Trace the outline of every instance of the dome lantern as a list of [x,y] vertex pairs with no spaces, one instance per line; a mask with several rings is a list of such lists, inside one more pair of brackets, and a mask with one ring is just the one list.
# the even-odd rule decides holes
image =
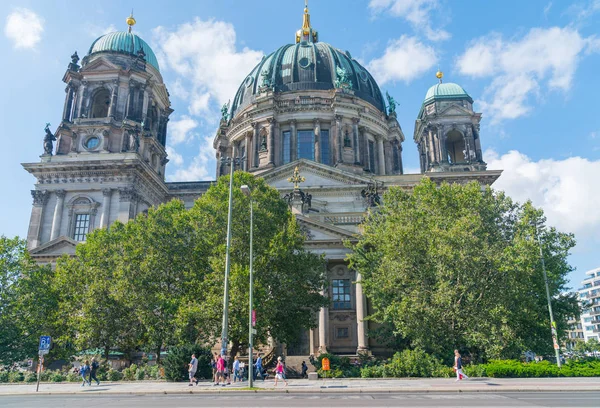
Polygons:
[[296,32],[296,43],[316,43],[318,40],[318,32],[311,27],[309,10],[308,7],[308,0],[305,0],[305,5],[303,19],[303,24],[301,29]]

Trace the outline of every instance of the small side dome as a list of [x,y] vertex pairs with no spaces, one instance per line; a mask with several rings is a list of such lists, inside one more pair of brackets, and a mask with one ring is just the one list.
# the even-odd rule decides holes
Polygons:
[[423,104],[425,105],[431,102],[436,100],[451,99],[466,99],[472,103],[473,101],[469,95],[460,85],[453,83],[439,83],[431,87],[430,87],[426,94]]
[[147,43],[138,36],[130,32],[113,32],[100,37],[93,42],[88,52],[88,55],[103,52],[111,52],[120,53],[136,57],[140,49],[144,50],[146,62],[154,67],[160,73],[158,61],[153,51]]

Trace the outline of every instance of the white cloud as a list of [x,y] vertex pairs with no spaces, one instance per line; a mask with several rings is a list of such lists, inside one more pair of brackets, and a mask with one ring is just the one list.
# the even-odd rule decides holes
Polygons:
[[198,122],[188,116],[184,115],[179,120],[175,120],[170,122],[168,126],[168,130],[169,134],[168,141],[170,144],[174,145],[189,141],[194,135],[191,131],[198,126]]
[[7,16],[4,32],[7,38],[13,41],[14,48],[19,49],[33,49],[41,40],[44,29],[44,19],[29,9],[23,8],[16,9]]
[[94,38],[97,38],[105,34],[106,34],[118,31],[115,25],[113,24],[108,25],[110,26],[101,26],[93,24],[86,24],[86,29],[90,36]]
[[442,41],[450,38],[450,34],[446,31],[440,28],[436,29],[432,29],[432,15],[434,10],[439,8],[439,0],[370,0],[369,7],[375,14],[388,13],[393,16],[403,18],[407,21],[412,24],[415,29],[423,32],[428,39],[432,41]]
[[187,181],[210,180],[214,179],[213,172],[216,161],[215,160],[215,152],[213,146],[213,136],[206,136],[201,139],[201,142],[198,155],[194,156],[189,166],[185,168],[177,169],[173,175],[166,176],[169,181]]
[[547,18],[551,9],[554,3],[550,2],[544,7],[543,12],[543,14],[545,18]]
[[492,123],[496,123],[504,119],[511,119],[527,114],[530,109],[530,97],[536,94],[539,89],[544,88],[566,91],[570,89],[578,65],[583,53],[595,46],[592,38],[582,38],[578,31],[570,27],[553,27],[545,29],[533,27],[523,39],[505,42],[500,35],[494,34],[474,40],[457,61],[457,67],[462,74],[474,77],[494,77],[492,83],[484,90],[482,105],[489,110],[484,112],[492,117]]
[[531,199],[534,205],[543,208],[549,224],[564,232],[573,232],[580,241],[587,239],[600,242],[600,188],[598,182],[600,175],[600,160],[594,161],[579,157],[573,157],[562,160],[551,159],[534,161],[524,154],[517,151],[511,151],[501,156],[489,149],[484,154],[489,169],[503,169],[503,174],[492,187],[504,191],[515,200],[521,202]]
[[170,146],[166,146],[166,152],[171,163],[178,167],[182,165],[184,161],[182,155],[177,152],[171,147]]
[[181,77],[182,87],[189,83],[190,96],[196,97],[190,113],[196,114],[208,108],[208,99],[220,105],[233,98],[243,79],[260,60],[263,56],[263,52],[245,48],[238,50],[236,46],[236,33],[232,24],[225,22],[213,20],[204,21],[197,18],[192,22],[179,25],[176,30],[171,31],[163,27],[157,27],[154,31],[154,37],[158,47],[154,49],[160,56],[161,62]]
[[380,85],[398,80],[408,82],[416,78],[432,68],[437,63],[437,58],[435,50],[430,46],[424,44],[415,37],[411,37],[404,35],[398,39],[391,41],[388,45],[382,57],[374,59],[368,63],[368,69],[376,79]]

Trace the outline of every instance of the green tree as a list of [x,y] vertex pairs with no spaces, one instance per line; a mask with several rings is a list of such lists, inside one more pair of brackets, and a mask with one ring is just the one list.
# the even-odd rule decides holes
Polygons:
[[128,241],[130,236],[125,225],[117,221],[109,230],[99,228],[88,235],[86,243],[76,246],[76,257],[63,256],[57,261],[56,274],[53,284],[54,290],[61,294],[58,310],[58,320],[64,322],[60,335],[55,341],[65,345],[72,344],[80,350],[100,348],[107,360],[111,348],[117,347],[124,351],[134,350],[138,345],[142,330],[129,301],[129,280],[135,280],[136,276],[125,276],[124,271],[124,243]]
[[398,188],[389,188],[384,197],[384,204],[369,215],[364,224],[364,232],[349,257],[351,266],[362,274],[365,293],[370,297],[375,310],[372,319],[390,325],[413,349],[418,347],[448,360],[454,348],[467,349],[477,361],[492,358],[515,357],[527,350],[550,354],[552,345],[544,283],[540,264],[538,243],[535,239],[537,224],[546,261],[550,291],[559,332],[566,328],[566,316],[577,315],[577,303],[574,294],[565,295],[568,274],[572,269],[565,259],[575,243],[572,234],[564,234],[546,226],[542,211],[534,208],[529,202],[522,205],[515,204],[505,195],[474,183],[437,186],[426,178],[409,194]]
[[8,364],[37,355],[39,335],[54,335],[55,311],[58,300],[56,294],[50,286],[53,278],[53,270],[48,266],[41,266],[31,259],[26,248],[26,242],[17,237],[10,239],[4,236],[0,236],[0,364]]
[[[325,271],[323,258],[304,249],[305,238],[295,218],[277,190],[267,185],[263,180],[243,171],[234,174],[231,258],[229,320],[229,339],[232,343],[232,355],[248,343],[249,247],[250,199],[243,195],[240,189],[243,184],[251,186],[254,205],[254,306],[257,311],[257,331],[256,342],[266,342],[269,335],[282,342],[292,343],[298,339],[302,330],[316,325],[315,317],[318,310],[329,302],[320,293],[325,284]],[[202,326],[196,328],[207,333],[214,340],[218,340],[221,332],[222,319],[223,285],[225,262],[229,177],[224,175],[198,200],[190,211],[190,216],[210,249],[208,274],[195,288],[191,299],[203,299],[190,308],[189,312]]]

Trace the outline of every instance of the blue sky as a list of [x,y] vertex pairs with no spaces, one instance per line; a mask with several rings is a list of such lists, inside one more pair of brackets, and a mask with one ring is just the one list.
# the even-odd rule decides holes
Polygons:
[[[504,174],[495,185],[520,201],[530,198],[546,211],[549,223],[577,235],[578,242],[570,261],[577,269],[571,280],[576,288],[587,270],[600,266],[600,118],[597,101],[600,88],[600,0],[573,1],[523,0],[450,1],[443,0],[309,0],[313,28],[319,29],[320,40],[348,51],[372,72],[384,92],[388,91],[398,102],[398,119],[406,136],[403,157],[407,173],[418,168],[417,152],[412,137],[414,122],[427,89],[437,82],[434,75],[439,65],[445,74],[444,81],[460,83],[475,100],[475,109],[483,113],[482,142],[489,168],[504,168]],[[132,8],[138,22],[133,30],[148,42],[157,54],[175,111],[171,117],[168,141],[170,159],[167,180],[213,179],[215,166],[212,143],[221,105],[234,96],[237,86],[262,56],[294,40],[294,32],[301,26],[303,0],[143,1],[106,1],[93,3],[71,1],[5,0],[0,7],[1,96],[0,122],[3,143],[0,149],[1,190],[0,234],[26,236],[34,179],[21,168],[20,163],[40,160],[44,124],[58,125],[63,108],[65,84],[61,80],[74,49],[83,57],[94,39],[106,32],[126,29],[125,20]]]

